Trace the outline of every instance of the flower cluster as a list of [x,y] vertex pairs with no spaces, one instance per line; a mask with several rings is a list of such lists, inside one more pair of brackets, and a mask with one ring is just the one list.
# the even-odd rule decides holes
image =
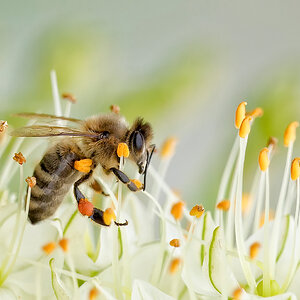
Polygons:
[[[143,191],[137,172],[132,181],[140,190],[134,193],[125,188],[122,183],[106,180],[100,170],[95,176],[104,188],[104,193],[97,193],[97,189],[86,186],[84,191],[88,199],[81,199],[78,206],[70,193],[53,218],[34,225],[27,221],[31,189],[36,183],[35,177],[24,176],[24,164],[33,158],[29,157],[34,147],[38,147],[39,141],[33,142],[30,148],[22,149],[22,138],[13,141],[9,138],[1,139],[0,160],[3,156],[0,173],[0,299],[7,299],[125,299],[159,299],[163,300],[180,299],[258,299],[265,297],[272,299],[297,299],[300,295],[298,266],[300,257],[300,189],[299,184],[300,158],[293,159],[293,147],[296,137],[297,122],[290,123],[284,134],[284,143],[287,148],[287,158],[275,213],[272,218],[270,206],[269,168],[276,144],[273,138],[258,154],[257,170],[249,196],[243,193],[243,181],[244,163],[248,137],[256,118],[264,114],[260,108],[246,113],[246,102],[242,102],[237,108],[235,123],[238,132],[221,180],[214,216],[199,203],[189,210],[181,197],[168,186],[165,180],[167,169],[175,150],[177,139],[169,138],[157,153],[160,158],[157,170],[151,165],[148,171],[152,181],[151,189]],[[95,206],[105,208],[105,223],[107,227],[97,225],[90,220],[90,211]],[[120,144],[117,151],[120,158],[120,169],[130,168],[128,146]],[[7,187],[18,169],[20,174],[19,195],[15,195]],[[54,101],[57,115],[62,112],[59,96],[55,93]],[[86,171],[90,165],[89,160],[77,164],[76,168]],[[1,135],[6,134],[7,122],[1,121]],[[65,116],[69,114],[73,100],[66,103]],[[128,226],[116,226],[114,222],[118,223],[128,219]],[[54,74],[52,73],[53,90],[58,91]],[[65,93],[63,98],[75,98]]]

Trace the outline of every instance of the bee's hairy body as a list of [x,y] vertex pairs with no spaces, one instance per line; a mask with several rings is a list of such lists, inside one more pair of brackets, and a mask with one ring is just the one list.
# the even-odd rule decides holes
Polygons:
[[[108,114],[106,115],[100,115],[87,119],[80,124],[80,129],[84,134],[79,137],[71,137],[59,138],[58,142],[49,148],[35,169],[33,175],[36,179],[36,184],[31,191],[31,197],[29,211],[29,219],[34,224],[47,218],[53,215],[74,183],[76,183],[85,175],[74,168],[75,161],[88,158],[92,160],[91,171],[100,164],[107,173],[119,167],[119,159],[116,152],[119,143],[127,143],[131,149],[130,158],[139,166],[141,174],[145,169],[145,165],[149,154],[147,149],[152,138],[152,129],[148,123],[144,123],[142,119],[137,119],[130,129],[124,118],[116,114]],[[49,127],[47,130],[51,136],[53,130]],[[41,132],[32,134],[29,136],[38,136]],[[25,128],[24,132],[30,131]],[[18,132],[16,135],[21,136]]]

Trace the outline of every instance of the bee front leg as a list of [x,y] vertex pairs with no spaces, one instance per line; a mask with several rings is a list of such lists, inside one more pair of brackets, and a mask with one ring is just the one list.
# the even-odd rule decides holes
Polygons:
[[126,184],[129,189],[134,192],[138,191],[139,189],[135,184],[135,183],[131,181],[127,175],[118,169],[116,168],[112,168],[110,169],[114,174],[122,183]]

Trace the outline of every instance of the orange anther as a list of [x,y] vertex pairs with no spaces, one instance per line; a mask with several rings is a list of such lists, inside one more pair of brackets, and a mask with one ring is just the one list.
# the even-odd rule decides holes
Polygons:
[[25,158],[21,152],[17,153],[16,152],[13,158],[13,160],[14,160],[20,164],[21,165],[23,165],[23,163],[26,163],[26,159]]
[[67,100],[71,102],[72,103],[76,103],[76,101],[77,101],[75,96],[73,94],[69,93],[63,93],[62,96],[62,98]]
[[64,252],[68,252],[69,247],[69,243],[68,239],[64,238],[59,241],[59,245],[62,249]]
[[[265,215],[264,211],[261,215],[260,220],[259,227],[262,227],[264,225],[265,219]],[[269,221],[273,220],[274,218],[274,212],[270,210],[269,215]]]
[[296,158],[292,161],[291,168],[291,179],[293,180],[297,180],[299,178],[300,174],[300,167],[299,162],[300,164],[300,158]]
[[175,220],[180,220],[182,218],[184,203],[183,201],[179,201],[179,202],[174,203],[171,209],[171,213],[173,216]]
[[177,272],[179,268],[181,263],[181,259],[179,258],[175,258],[171,261],[170,265],[169,270],[171,274],[173,274]]
[[270,162],[268,155],[269,149],[265,147],[265,148],[262,149],[259,154],[259,160],[258,158],[260,168],[263,172],[267,170],[269,166]]
[[254,242],[250,247],[250,257],[251,259],[255,259],[257,257],[259,250],[261,246],[261,244],[257,242]]
[[132,181],[136,186],[139,190],[140,189],[144,186],[143,185],[138,179],[131,179],[131,183]]
[[252,119],[252,117],[250,116],[246,116],[248,117],[245,117],[241,124],[239,132],[239,136],[242,138],[244,138],[249,134],[251,126],[250,127],[250,122]]
[[94,287],[90,290],[89,295],[89,300],[96,300],[97,297],[99,293],[98,289],[97,289]]
[[114,114],[119,114],[120,112],[120,107],[117,105],[111,105],[110,108],[111,112],[116,113]]
[[30,188],[34,187],[36,184],[36,178],[34,177],[27,177],[25,180]]
[[180,247],[180,240],[178,239],[173,239],[169,242],[170,246],[175,247],[175,248]]
[[7,121],[0,120],[0,133],[5,131],[5,130],[8,126]]
[[90,172],[91,168],[91,166],[93,162],[91,159],[81,159],[83,160],[75,161],[74,164],[74,168],[79,171],[85,173],[86,173]]
[[122,156],[126,158],[129,157],[129,149],[126,143],[120,143],[118,144],[117,153],[118,157],[122,157]]
[[176,144],[177,146],[178,139],[174,137],[171,137],[167,139],[162,146],[161,152],[160,154],[162,158],[168,158],[174,155]]
[[296,137],[296,128],[299,127],[299,122],[295,121],[291,123],[290,123],[286,129],[284,133],[284,145],[287,147],[292,143],[295,141]]
[[204,211],[205,211],[203,206],[201,205],[196,205],[191,209],[190,214],[192,216],[196,216],[196,218],[200,218],[203,215]]
[[78,205],[78,209],[79,211],[82,215],[90,217],[93,213],[94,206],[91,202],[86,199],[80,199]]
[[219,202],[216,207],[218,207],[216,208],[224,211],[228,211],[230,207],[230,201],[228,200],[224,200],[220,202]]
[[235,118],[235,126],[238,130],[240,128],[241,124],[245,117],[246,111],[245,105],[246,107],[247,103],[247,102],[244,101],[240,103],[237,108]]
[[42,247],[42,249],[45,253],[49,255],[49,254],[53,252],[56,247],[56,243],[55,242],[51,242],[47,244]]
[[254,118],[261,117],[262,117],[264,112],[262,108],[258,107],[259,108],[256,108],[247,114],[248,115]]
[[235,289],[232,295],[233,296],[233,300],[240,300],[242,295],[242,289],[240,288],[236,288],[238,289]]
[[116,221],[116,216],[112,208],[108,208],[104,211],[103,216],[103,220],[105,224],[109,226],[111,224],[112,220]]

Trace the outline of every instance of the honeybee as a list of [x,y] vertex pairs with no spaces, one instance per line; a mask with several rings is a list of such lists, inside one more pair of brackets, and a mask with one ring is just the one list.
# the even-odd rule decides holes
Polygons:
[[[44,125],[35,125],[18,128],[11,132],[11,136],[24,137],[60,137],[56,143],[48,149],[39,163],[35,168],[33,175],[36,179],[36,184],[32,189],[29,210],[29,218],[32,224],[37,223],[53,215],[70,189],[74,184],[74,194],[78,204],[81,199],[86,199],[79,189],[79,185],[91,178],[96,167],[100,164],[107,174],[112,173],[132,191],[138,191],[137,187],[129,178],[126,174],[119,170],[120,159],[117,155],[117,148],[119,143],[127,143],[130,153],[129,159],[136,163],[140,174],[144,174],[144,182],[143,189],[145,189],[146,181],[147,168],[150,162],[155,146],[151,144],[153,133],[151,125],[141,118],[137,118],[130,128],[124,117],[112,112],[112,113],[93,116],[84,120],[55,116],[46,114],[26,113],[17,114],[17,116],[33,119],[42,119],[46,120],[72,123],[75,126],[58,126]],[[107,226],[103,220],[103,211],[94,207],[90,217],[94,221],[99,224]],[[90,160],[90,170],[86,173],[82,173],[75,168],[75,161]],[[127,225],[127,223],[118,223],[114,222],[118,225]]]

